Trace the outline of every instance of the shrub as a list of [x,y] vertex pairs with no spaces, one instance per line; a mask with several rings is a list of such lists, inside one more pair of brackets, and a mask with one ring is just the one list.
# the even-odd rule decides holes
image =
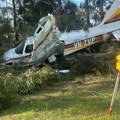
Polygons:
[[18,89],[18,93],[21,95],[34,92],[35,85],[34,84],[34,80],[36,76],[36,70],[33,68],[28,69],[25,73],[23,73],[21,74],[17,81],[19,85],[17,86],[19,86]]
[[33,93],[44,87],[52,85],[54,82],[59,80],[59,75],[57,70],[54,70],[48,66],[43,67],[42,69],[38,69],[33,67],[27,70],[25,73],[21,74],[21,75],[18,80],[19,87],[18,89],[18,93],[21,95],[29,93]]
[[9,107],[17,102],[18,102],[19,98],[17,93],[18,89],[17,91],[16,77],[12,76],[14,75],[10,73],[5,74],[7,75],[3,74],[1,74],[0,77],[0,109],[7,109],[5,108]]
[[53,69],[49,66],[47,66],[41,69],[43,70],[39,71],[38,70],[38,75],[40,73],[41,78],[43,86],[46,86],[54,84],[53,83],[58,81],[59,79],[60,81],[59,76],[59,72],[58,71]]
[[[20,95],[24,95],[25,94],[37,92],[39,90],[44,87],[47,87],[48,85],[52,85],[54,82],[59,80],[59,75],[57,71],[55,70],[54,70],[48,66],[45,67],[41,69],[37,69],[33,67],[29,69],[25,72],[21,74],[18,77],[17,75],[15,76],[11,73],[7,73],[6,75],[5,71],[2,73],[0,73],[0,109],[4,109],[9,107],[15,103],[20,102]],[[11,72],[12,72],[11,68],[10,71]]]

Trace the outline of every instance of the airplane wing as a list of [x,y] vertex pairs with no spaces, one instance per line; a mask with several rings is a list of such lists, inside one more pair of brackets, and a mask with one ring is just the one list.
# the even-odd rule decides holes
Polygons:
[[[33,63],[37,66],[38,66],[47,59],[51,57],[52,59],[54,55],[55,58],[55,54],[56,55],[62,53],[63,53],[64,49],[64,43],[60,41],[56,38],[55,39],[54,32],[51,32],[46,39],[47,40],[44,40],[40,46],[33,52],[32,59]],[[55,60],[57,59],[53,59]]]
[[35,38],[34,45],[34,52],[40,45],[40,43],[41,45],[44,40],[45,40],[52,30],[52,29],[55,24],[55,17],[53,15],[49,14],[49,15],[40,19],[38,26],[34,34],[34,40]]
[[41,19],[39,23],[38,27],[35,32],[34,37],[34,45],[33,49],[34,49],[33,53],[31,57],[32,57],[33,64],[37,65],[37,66],[39,65],[47,59],[49,60],[49,62],[56,60],[55,55],[57,55],[64,52],[64,44],[63,42],[59,40],[59,38],[61,35],[61,33],[56,26],[56,24],[55,17],[53,15],[49,14],[48,16]]

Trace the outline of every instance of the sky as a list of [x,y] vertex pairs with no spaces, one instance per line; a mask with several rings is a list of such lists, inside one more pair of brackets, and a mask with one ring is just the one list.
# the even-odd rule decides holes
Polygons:
[[[6,6],[6,2],[4,2],[1,0],[0,1],[0,6]],[[9,6],[13,5],[12,4],[12,0],[7,0],[8,7]]]
[[80,5],[80,2],[83,2],[85,0],[69,0],[71,1],[78,5]]
[[[85,0],[69,0],[71,1],[78,5],[79,7],[81,1],[82,2]],[[0,0],[0,6],[5,6],[6,4],[6,2],[2,2],[2,0]],[[8,6],[11,6],[12,2],[11,1],[13,0],[7,0],[8,2]]]

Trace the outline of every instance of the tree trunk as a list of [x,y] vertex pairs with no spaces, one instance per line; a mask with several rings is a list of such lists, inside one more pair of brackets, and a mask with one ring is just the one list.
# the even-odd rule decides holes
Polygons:
[[12,0],[13,8],[14,19],[13,17],[14,21],[13,19],[14,22],[14,30],[16,27],[16,11],[15,6],[15,2],[16,1]]
[[85,2],[85,6],[87,18],[87,25],[89,28],[90,24],[90,18],[89,14],[90,16],[89,11],[89,0],[86,0]]
[[102,21],[104,17],[103,6],[103,2],[105,1],[101,0],[100,1],[100,8],[101,20]]
[[8,7],[7,0],[6,1],[6,6],[7,18],[7,22],[8,20]]
[[59,14],[61,14],[61,0],[58,0],[59,10]]

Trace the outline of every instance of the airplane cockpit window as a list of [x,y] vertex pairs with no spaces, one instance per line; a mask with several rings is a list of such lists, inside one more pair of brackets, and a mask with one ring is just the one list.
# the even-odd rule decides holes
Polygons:
[[29,44],[31,45],[27,45],[25,51],[27,53],[31,53],[33,50],[33,44]]
[[18,45],[15,50],[16,53],[18,54],[22,54],[23,53],[23,49],[25,44],[25,41],[24,41]]
[[38,34],[42,29],[41,26],[37,31]]

